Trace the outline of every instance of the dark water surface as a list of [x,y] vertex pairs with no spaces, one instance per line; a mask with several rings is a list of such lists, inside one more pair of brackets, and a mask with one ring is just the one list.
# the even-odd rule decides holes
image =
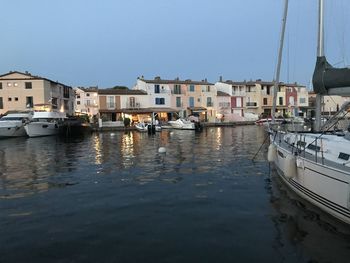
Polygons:
[[[225,262],[350,262],[350,228],[330,221],[318,211],[299,202],[280,182],[265,160],[266,146],[257,156],[255,162],[251,160],[266,137],[262,128],[253,126],[243,126],[230,128],[208,128],[201,133],[165,130],[153,136],[136,132],[109,132],[92,135],[82,139],[69,141],[54,137],[9,139],[0,141],[0,262]],[[158,154],[159,146],[166,147],[167,154]]]

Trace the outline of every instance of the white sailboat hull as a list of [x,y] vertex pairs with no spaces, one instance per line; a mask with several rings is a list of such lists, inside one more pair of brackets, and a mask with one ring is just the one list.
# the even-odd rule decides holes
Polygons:
[[49,136],[53,135],[57,135],[59,132],[59,126],[57,123],[53,122],[30,122],[24,126],[26,132],[29,137]]
[[[289,187],[298,195],[332,216],[350,225],[350,174],[349,169],[339,169],[323,164],[319,161],[317,162],[305,157],[292,154],[290,150],[283,147],[277,143],[275,143],[277,151],[274,163],[277,169],[278,174],[288,187]],[[294,170],[293,174],[289,173]],[[290,161],[291,159],[296,162]]]

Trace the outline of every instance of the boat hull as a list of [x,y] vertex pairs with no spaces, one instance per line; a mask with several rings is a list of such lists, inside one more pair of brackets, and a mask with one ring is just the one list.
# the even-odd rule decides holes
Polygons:
[[[276,144],[277,152],[274,162],[278,174],[285,184],[297,194],[301,197],[319,208],[325,212],[342,221],[350,225],[350,205],[349,197],[350,191],[349,182],[350,174],[346,171],[344,171],[330,167],[301,156],[295,156],[291,152]],[[295,157],[295,163],[294,164],[287,160],[288,155]],[[291,177],[288,173],[289,169],[294,169],[295,173]],[[295,167],[290,166],[295,165]]]
[[51,122],[30,122],[24,126],[26,132],[29,137],[49,136],[56,135],[59,133],[59,126],[57,123]]
[[19,125],[4,125],[0,126],[0,138],[15,137],[22,137],[27,135],[23,125],[21,122]]

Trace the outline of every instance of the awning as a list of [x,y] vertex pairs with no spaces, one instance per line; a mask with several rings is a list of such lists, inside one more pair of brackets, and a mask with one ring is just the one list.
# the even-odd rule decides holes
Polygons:
[[204,112],[208,110],[204,107],[189,107],[187,108],[193,112]]
[[176,112],[180,111],[172,108],[165,107],[161,108],[152,107],[148,108],[127,108],[111,110],[104,110],[106,109],[100,110],[100,113],[119,113],[136,114],[157,113],[163,112],[167,113],[172,112]]

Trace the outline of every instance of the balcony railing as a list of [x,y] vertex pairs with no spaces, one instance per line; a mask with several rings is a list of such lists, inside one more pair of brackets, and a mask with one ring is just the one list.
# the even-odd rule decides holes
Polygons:
[[126,108],[133,109],[137,109],[141,108],[141,104],[138,102],[134,102],[136,103],[128,103],[126,104]]
[[257,102],[247,102],[246,105],[246,107],[257,107]]

